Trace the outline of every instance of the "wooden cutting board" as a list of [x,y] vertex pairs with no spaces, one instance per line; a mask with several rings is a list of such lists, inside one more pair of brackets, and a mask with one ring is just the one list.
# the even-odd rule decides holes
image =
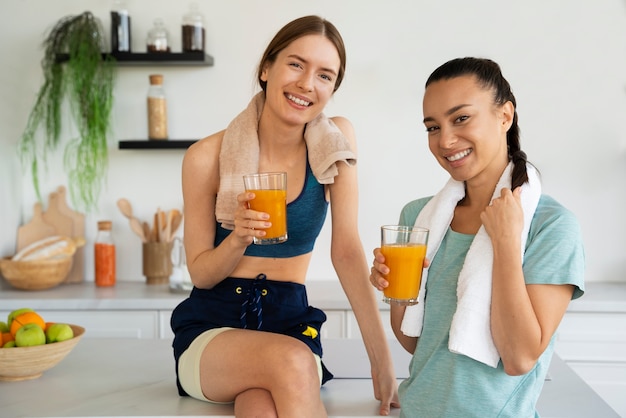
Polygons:
[[[49,194],[48,205],[42,216],[46,222],[54,226],[58,235],[70,237],[74,237],[74,233],[73,220],[61,211],[59,202],[60,198],[59,194],[56,191]],[[68,272],[68,277],[71,275]]]
[[57,234],[56,228],[51,224],[44,220],[42,204],[38,202],[34,204],[33,213],[33,217],[30,222],[23,225],[18,228],[17,237],[16,253],[28,245],[34,242],[47,237],[52,236]]
[[[56,204],[56,209],[58,213],[70,219],[72,228],[72,234],[67,236],[74,238],[80,237],[85,238],[85,215],[70,208],[67,203],[66,187],[59,185],[55,196],[50,195],[51,199],[48,211]],[[65,279],[64,283],[78,283],[84,281],[85,271],[85,247],[81,245],[76,251],[72,268]]]

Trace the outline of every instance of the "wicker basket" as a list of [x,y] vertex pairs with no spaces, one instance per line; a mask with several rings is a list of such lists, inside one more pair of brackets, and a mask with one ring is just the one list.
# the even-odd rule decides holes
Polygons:
[[82,326],[70,325],[74,333],[74,338],[64,341],[36,346],[24,347],[0,348],[0,381],[16,381],[34,379],[38,378],[46,371],[58,364],[77,345],[86,330]]
[[15,288],[23,290],[40,290],[52,288],[62,283],[67,276],[72,266],[73,260],[73,256],[61,256],[61,257],[43,260],[17,261],[13,261],[9,258],[0,259],[0,271],[5,279]]

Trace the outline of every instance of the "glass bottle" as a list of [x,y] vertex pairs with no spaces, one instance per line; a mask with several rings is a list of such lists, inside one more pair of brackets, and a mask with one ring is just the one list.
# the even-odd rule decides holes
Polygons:
[[116,250],[111,233],[112,225],[112,221],[98,221],[98,232],[96,237],[94,253],[95,267],[95,284],[99,287],[107,287],[114,286],[116,282]]
[[111,52],[131,52],[131,21],[126,4],[123,0],[115,0],[111,14]]
[[193,52],[204,51],[205,47],[205,37],[204,18],[200,11],[197,3],[191,3],[189,12],[183,16],[182,31],[182,48],[183,52]]
[[163,88],[163,76],[159,74],[154,74],[149,76],[150,82],[147,99],[148,117],[148,136],[150,140],[168,140],[167,111],[165,92]]
[[152,29],[148,32],[147,43],[147,52],[152,53],[157,53],[170,52],[169,37],[169,33],[164,24],[163,20],[159,18],[154,21],[154,25]]

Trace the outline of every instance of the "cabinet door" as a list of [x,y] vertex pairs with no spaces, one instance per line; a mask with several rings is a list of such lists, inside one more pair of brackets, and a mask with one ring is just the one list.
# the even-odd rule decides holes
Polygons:
[[573,361],[626,362],[626,313],[575,312],[567,312],[559,326],[555,348],[561,358],[568,362]]
[[[348,311],[347,316],[347,338],[353,338],[362,339],[356,318],[352,311]],[[386,310],[379,311],[381,318],[384,332],[387,338],[391,340],[396,340],[396,338],[391,327],[390,318],[390,312]]]
[[341,310],[324,310],[327,317],[327,321],[322,325],[321,335],[323,339],[328,338],[346,338],[346,315],[345,311]]
[[555,349],[558,355],[565,360],[570,367],[622,416],[626,416],[626,399],[624,395],[626,391],[626,313],[589,312],[567,312],[559,327]]
[[172,311],[159,311],[159,338],[164,339],[174,339],[174,334],[171,328],[170,322],[172,313]]
[[[43,317],[46,322],[59,322],[68,323],[81,326],[85,328],[84,338],[157,338],[158,334],[157,321],[157,311],[119,311],[68,310],[66,311],[58,310],[50,311],[40,310],[36,311]],[[0,317],[6,318],[9,312],[0,311]]]

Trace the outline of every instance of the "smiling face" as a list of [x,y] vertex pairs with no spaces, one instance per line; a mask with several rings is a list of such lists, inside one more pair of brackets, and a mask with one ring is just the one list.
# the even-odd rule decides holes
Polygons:
[[437,80],[427,86],[423,101],[424,123],[428,132],[429,148],[441,166],[456,180],[469,182],[481,179],[491,182],[498,179],[508,162],[506,131],[511,127],[514,110],[511,101],[501,105],[494,104],[492,91],[478,84],[475,77],[470,74],[453,78]]
[[293,41],[278,54],[274,62],[266,64],[259,78],[266,83],[266,104],[275,114],[289,122],[300,124],[307,123],[321,113],[332,96],[340,66],[340,59],[337,49],[331,41],[322,35],[307,35]]

